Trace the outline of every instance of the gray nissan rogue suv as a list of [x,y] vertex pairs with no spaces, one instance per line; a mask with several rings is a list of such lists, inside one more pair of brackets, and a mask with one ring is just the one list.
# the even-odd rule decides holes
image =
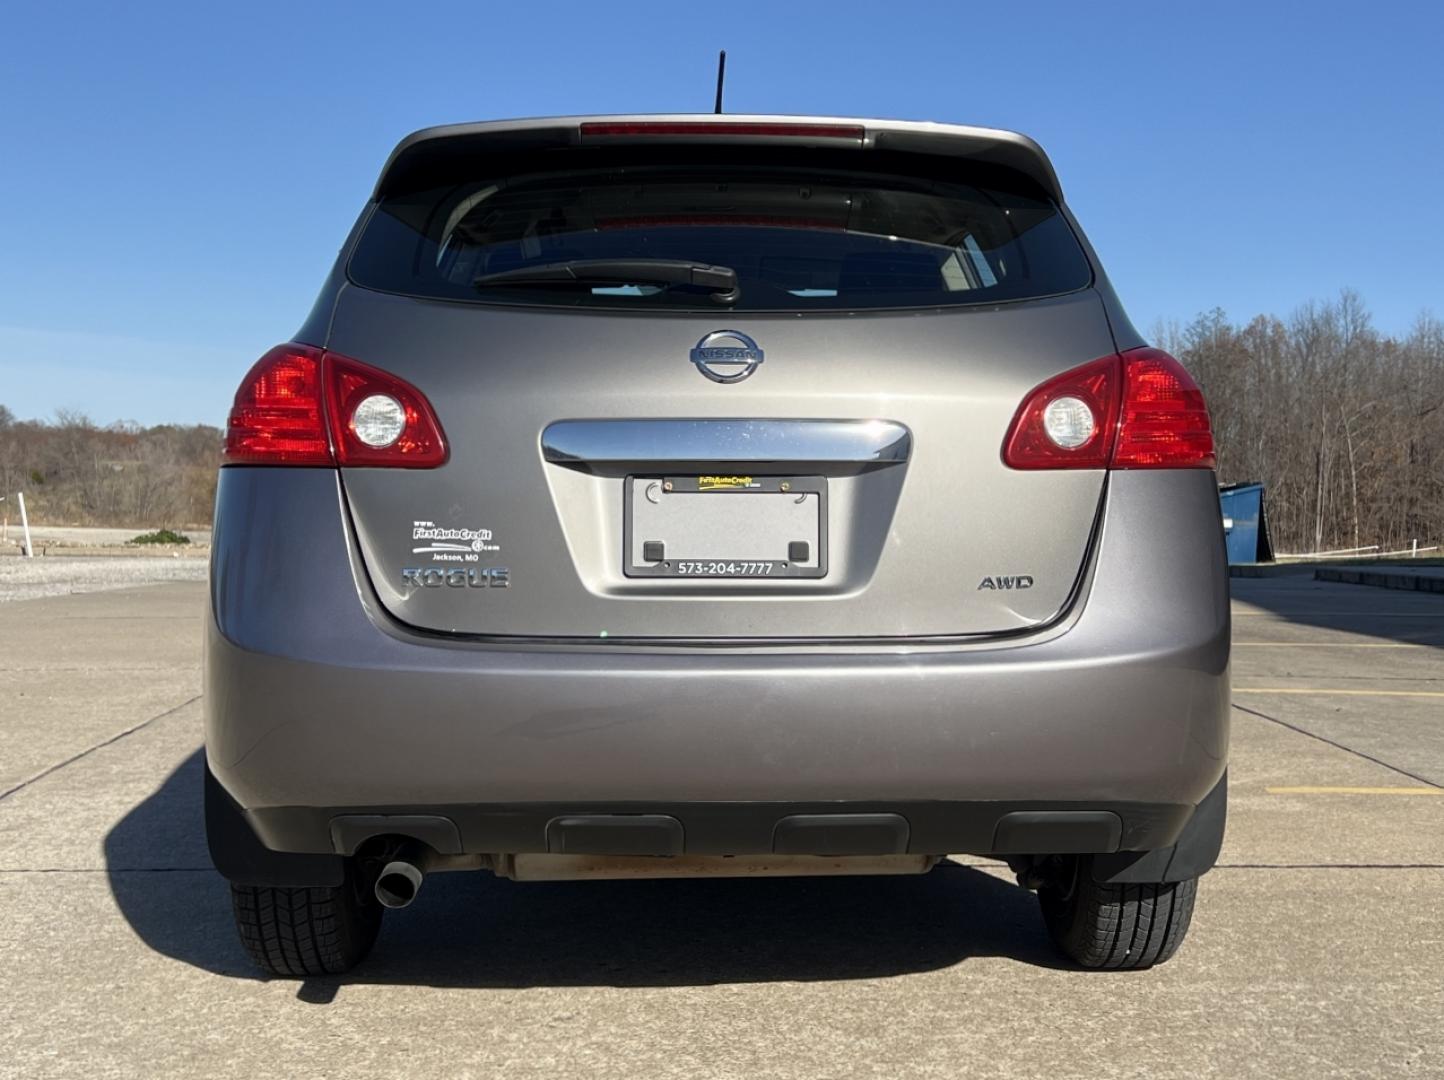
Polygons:
[[1227,584],[1209,419],[1199,389],[1174,359],[1145,345],[1124,314],[1040,147],[1016,133],[932,123],[714,115],[542,119],[424,129],[397,146],[296,339],[265,354],[243,379],[230,414],[217,503],[206,655],[206,823],[214,864],[232,884],[239,935],[256,964],[285,976],[342,972],[369,952],[385,909],[406,907],[431,872],[483,869],[520,881],[668,876],[926,873],[948,852],[997,857],[1040,897],[1043,922],[1062,951],[1083,967],[1144,968],[1171,957],[1189,927],[1198,877],[1215,863],[1225,820],[1229,638]]

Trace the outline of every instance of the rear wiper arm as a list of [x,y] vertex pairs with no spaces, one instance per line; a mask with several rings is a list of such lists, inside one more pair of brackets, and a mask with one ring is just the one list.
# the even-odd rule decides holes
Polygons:
[[471,282],[476,289],[495,286],[631,284],[692,285],[714,289],[711,299],[720,303],[735,303],[740,296],[736,271],[732,268],[683,260],[644,259],[625,259],[568,260],[479,275]]

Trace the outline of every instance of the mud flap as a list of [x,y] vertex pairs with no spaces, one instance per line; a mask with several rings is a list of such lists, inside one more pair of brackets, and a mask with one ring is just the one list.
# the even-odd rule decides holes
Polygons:
[[338,855],[277,852],[265,847],[246,820],[244,812],[206,767],[204,784],[205,821],[208,846],[213,864],[219,873],[234,884],[281,888],[332,887],[343,882],[345,861]]
[[1120,852],[1096,855],[1091,858],[1092,876],[1098,883],[1164,883],[1181,881],[1197,877],[1213,867],[1219,854],[1224,836],[1227,812],[1227,769],[1217,784],[1199,804],[1173,846],[1147,852]]

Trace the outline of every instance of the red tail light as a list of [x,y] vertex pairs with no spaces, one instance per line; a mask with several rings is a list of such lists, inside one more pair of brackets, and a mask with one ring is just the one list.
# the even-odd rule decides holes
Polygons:
[[335,465],[324,420],[320,349],[299,345],[281,345],[269,351],[252,368],[239,387],[228,420],[224,457],[225,463],[254,463],[300,465]]
[[[428,401],[418,390],[396,376],[329,351],[323,358],[326,372],[327,410],[338,463],[343,466],[382,466],[427,468],[442,465],[447,457],[446,444],[438,421]],[[401,406],[404,423],[394,441],[384,446],[368,445],[358,434],[356,426],[357,407],[375,394],[390,398]]]
[[[1003,446],[1004,463],[1017,470],[1055,469],[1214,468],[1215,458],[1210,422],[1201,391],[1178,362],[1160,349],[1138,348],[1090,362],[1047,381],[1033,390],[1017,411]],[[1091,432],[1085,429],[1088,412],[1093,420]]]
[[814,123],[726,121],[598,121],[581,123],[580,132],[583,137],[768,137],[822,139],[864,140],[866,132],[861,125]]
[[1215,468],[1216,460],[1210,419],[1201,390],[1176,359],[1158,349],[1140,348],[1123,352],[1125,368],[1125,394],[1113,459],[1113,468]]
[[[254,365],[238,389],[228,422],[223,464],[320,465],[433,468],[447,460],[447,444],[435,414],[425,396],[402,379],[344,356],[305,345],[289,344],[271,349]],[[384,444],[368,429],[372,442],[363,441],[356,427],[357,409],[363,402],[382,400],[393,416],[397,434]]]
[[[1004,449],[1004,462],[1015,469],[1106,468],[1109,462],[1117,416],[1120,359],[1116,356],[1108,356],[1068,371],[1040,385],[1027,397],[1015,416]],[[1077,399],[1089,408],[1094,421],[1091,433],[1084,442],[1070,448],[1058,444],[1047,434],[1046,421],[1048,406],[1067,399]]]

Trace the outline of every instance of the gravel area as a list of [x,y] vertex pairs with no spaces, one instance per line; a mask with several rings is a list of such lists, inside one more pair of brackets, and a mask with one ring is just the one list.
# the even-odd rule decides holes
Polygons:
[[179,581],[205,581],[209,564],[205,558],[185,557],[166,558],[92,557],[26,558],[14,557],[0,559],[0,603],[41,597],[112,590],[150,584]]
[[[31,524],[32,543],[38,548],[46,543],[80,546],[105,546],[126,544],[138,535],[154,531],[155,526],[97,527]],[[210,544],[211,528],[177,528],[173,530],[188,536],[194,544]],[[19,545],[23,533],[16,517],[12,512],[4,540],[11,544]]]

